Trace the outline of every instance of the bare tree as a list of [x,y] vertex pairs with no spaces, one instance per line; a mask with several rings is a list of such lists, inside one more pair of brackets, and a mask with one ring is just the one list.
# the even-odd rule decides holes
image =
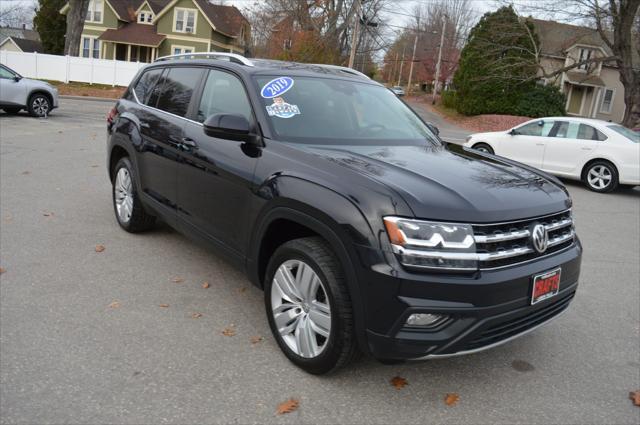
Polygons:
[[75,56],[79,55],[81,36],[85,20],[88,12],[89,0],[69,0],[68,4],[69,6],[66,17],[66,25],[65,46],[64,51],[66,55]]
[[19,1],[0,1],[0,26],[19,27],[30,24],[33,16],[33,8],[28,5],[27,3]]

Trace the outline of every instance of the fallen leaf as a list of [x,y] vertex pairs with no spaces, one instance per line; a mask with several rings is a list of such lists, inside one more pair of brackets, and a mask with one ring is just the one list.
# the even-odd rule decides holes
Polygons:
[[94,165],[96,164],[92,165],[91,164],[91,168],[97,168],[100,166],[98,165]]
[[243,293],[245,292],[247,288],[245,287],[243,287],[238,290],[239,293]]
[[256,344],[262,341],[263,339],[263,337],[259,336],[254,336],[250,338],[250,340],[252,344]]
[[52,212],[43,212],[43,216],[47,217],[54,216],[54,213]]
[[176,283],[180,283],[184,282],[184,278],[178,277],[174,277],[172,280],[172,282]]
[[22,175],[29,175],[30,173],[30,171],[24,171],[23,170]]
[[59,130],[58,133],[63,133],[63,131],[61,130]]
[[277,414],[279,415],[291,413],[298,409],[300,402],[296,399],[292,398],[280,404],[279,403],[277,410]]
[[632,401],[635,406],[640,406],[640,390],[636,390],[638,391],[631,392],[629,393],[629,397]]
[[408,381],[404,378],[397,376],[390,380],[391,385],[392,385],[397,389],[401,389],[407,385],[408,385]]
[[231,325],[223,330],[222,333],[224,336],[228,336],[230,337],[235,335],[236,333],[235,328],[234,330],[233,325]]
[[100,253],[104,251],[105,250],[105,246],[100,244],[98,245],[96,245],[95,250],[96,252]]
[[2,274],[6,272],[6,269],[2,267],[0,267],[0,274]]
[[169,306],[169,304],[160,304],[159,307],[164,308],[168,308]]
[[193,313],[192,316],[192,318],[196,319],[202,317],[202,314],[200,313]]
[[449,406],[455,405],[459,400],[460,398],[458,394],[454,393],[447,393],[444,400],[446,405]]
[[120,306],[120,305],[119,301],[116,300],[114,301],[110,304],[109,305],[108,307],[114,309],[119,308]]
[[204,282],[202,285],[202,288],[206,289],[210,287],[210,284],[208,282]]

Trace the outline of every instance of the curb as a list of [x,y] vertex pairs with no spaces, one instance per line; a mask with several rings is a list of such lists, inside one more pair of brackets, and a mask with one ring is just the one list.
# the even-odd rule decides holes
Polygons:
[[86,96],[64,95],[59,95],[59,98],[63,99],[78,100],[93,101],[109,103],[114,103],[120,99],[112,98],[94,97]]

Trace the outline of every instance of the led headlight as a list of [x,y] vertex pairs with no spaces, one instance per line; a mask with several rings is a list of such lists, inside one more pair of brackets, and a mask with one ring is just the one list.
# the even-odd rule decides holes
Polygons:
[[474,270],[478,269],[478,259],[471,225],[465,224],[432,222],[395,217],[385,217],[384,222],[393,250],[400,258],[401,263],[406,266],[413,267],[437,269]]

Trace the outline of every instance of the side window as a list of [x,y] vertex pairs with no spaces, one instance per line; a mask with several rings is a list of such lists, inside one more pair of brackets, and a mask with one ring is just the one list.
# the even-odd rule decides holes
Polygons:
[[251,106],[241,81],[237,77],[225,72],[214,70],[210,70],[203,91],[197,115],[197,121],[202,122],[212,115],[222,113],[226,113],[239,114],[244,115],[251,123],[253,119]]
[[158,101],[157,108],[179,116],[185,116],[195,88],[200,80],[203,70],[200,68],[187,68],[177,67],[175,68],[170,68],[164,82],[163,88]]
[[579,127],[577,137],[579,139],[591,140],[595,140],[602,141],[606,139],[605,135],[593,127],[585,124],[580,124]]
[[162,68],[156,68],[145,72],[140,78],[136,84],[134,88],[135,93],[139,101],[144,104],[149,100],[149,96],[151,92],[160,78],[163,70]]
[[533,122],[525,125],[517,129],[518,134],[522,135],[531,136],[539,136],[544,137],[548,136],[553,126],[553,122],[540,120],[540,121]]
[[5,68],[4,67],[0,67],[0,78],[5,79],[13,79],[15,76],[15,74],[14,74]]

